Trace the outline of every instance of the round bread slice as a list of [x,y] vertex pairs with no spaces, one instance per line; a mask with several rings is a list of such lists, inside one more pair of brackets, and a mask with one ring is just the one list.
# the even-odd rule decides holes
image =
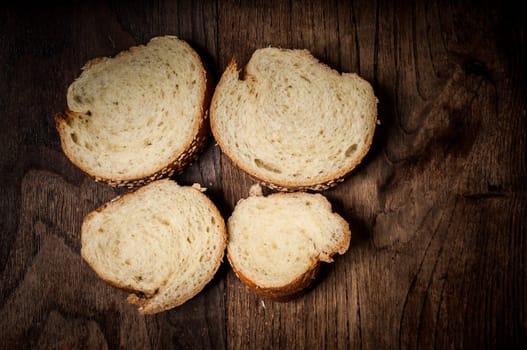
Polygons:
[[245,68],[245,74],[240,81],[236,61],[232,60],[223,74],[214,94],[210,108],[212,133],[224,153],[239,167],[270,188],[281,190],[324,190],[339,182],[358,165],[367,152],[371,144],[377,120],[377,99],[370,84],[356,74],[340,73],[320,63],[307,51],[272,48],[263,48],[255,51]]
[[277,299],[285,299],[295,296],[311,284],[317,274],[320,262],[332,262],[332,256],[337,253],[344,254],[349,246],[351,234],[347,222],[337,214],[332,212],[331,206],[325,197],[320,194],[297,193],[277,193],[267,196],[251,196],[238,202],[227,224],[228,236],[227,254],[230,263],[237,275],[243,282],[260,295]]
[[215,206],[200,190],[193,187],[181,186],[168,179],[163,179],[151,183],[135,191],[124,195],[85,216],[81,231],[81,255],[102,279],[114,286],[135,293],[128,296],[128,301],[139,306],[139,311],[144,314],[152,314],[178,306],[199,293],[211,279],[220,266],[226,245],[226,228],[222,217]]
[[147,45],[133,47],[112,58],[99,58],[89,61],[83,68],[83,73],[68,87],[67,98],[68,110],[55,116],[56,125],[64,153],[76,166],[99,181],[103,181],[115,186],[137,186],[173,174],[189,164],[203,147],[209,134],[207,115],[210,91],[207,87],[206,71],[197,53],[185,42],[173,36],[154,37]]

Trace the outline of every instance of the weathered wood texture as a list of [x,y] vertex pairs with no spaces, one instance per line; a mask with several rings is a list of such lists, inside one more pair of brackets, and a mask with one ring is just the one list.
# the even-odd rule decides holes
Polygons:
[[[0,184],[0,348],[185,348],[276,349],[518,348],[527,341],[527,151],[525,21],[518,8],[493,2],[421,1],[397,3],[381,1],[215,1],[196,0],[180,2],[66,2],[53,5],[4,5],[0,11],[0,111],[1,115]],[[188,41],[201,54],[216,80],[234,55],[244,65],[254,49],[268,45],[309,49],[321,60],[337,70],[358,72],[372,83],[379,98],[379,125],[368,157],[346,182],[324,193],[351,225],[353,237],[349,252],[324,268],[316,286],[303,296],[285,304],[262,299],[248,290],[236,277],[226,262],[205,290],[185,305],[157,315],[144,317],[125,302],[125,294],[102,283],[80,257],[79,229],[84,215],[115,196],[118,191],[91,181],[63,156],[51,116],[65,108],[65,90],[89,58],[112,54],[161,34],[174,34]],[[227,218],[237,200],[247,195],[252,180],[233,166],[212,141],[202,158],[175,180],[185,183],[201,182]]]

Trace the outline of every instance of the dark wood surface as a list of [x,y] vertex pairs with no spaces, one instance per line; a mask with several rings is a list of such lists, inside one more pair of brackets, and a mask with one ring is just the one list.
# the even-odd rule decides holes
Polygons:
[[[0,240],[0,348],[217,349],[337,349],[490,348],[513,349],[527,343],[527,196],[525,22],[521,9],[498,2],[440,1],[389,2],[385,1],[192,1],[176,2],[83,1],[0,5],[0,102],[1,124]],[[51,116],[66,107],[66,89],[89,58],[109,55],[162,34],[174,34],[187,41],[202,55],[216,81],[233,55],[244,65],[254,50],[268,45],[309,49],[318,58],[337,70],[357,72],[371,82],[379,99],[379,121],[372,148],[359,168],[340,186],[325,192],[337,211],[349,221],[354,236],[349,252],[324,268],[314,288],[301,297],[284,304],[262,299],[244,287],[225,262],[212,282],[199,295],[182,306],[153,316],[141,316],[125,300],[126,294],[103,283],[80,257],[79,229],[84,215],[121,192],[87,178],[64,157]],[[237,200],[246,196],[253,181],[233,166],[212,141],[200,159],[175,180],[184,183],[200,182],[227,218]]]

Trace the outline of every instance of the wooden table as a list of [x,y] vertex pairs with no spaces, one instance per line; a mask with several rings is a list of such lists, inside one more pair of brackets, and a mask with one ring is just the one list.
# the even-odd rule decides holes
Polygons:
[[[196,0],[181,2],[161,1],[149,3],[110,1],[56,3],[51,5],[2,5],[0,12],[0,74],[1,150],[0,341],[6,349],[35,348],[184,348],[275,349],[516,348],[527,341],[527,253],[526,52],[525,19],[520,9],[496,3],[425,1],[410,2],[340,1],[299,2],[293,1],[217,1]],[[103,283],[80,257],[79,229],[84,215],[123,191],[93,181],[72,165],[62,154],[52,115],[66,108],[66,90],[86,61],[97,56],[110,55],[163,34],[174,34],[189,42],[202,56],[217,81],[233,55],[244,65],[256,48],[270,46],[309,49],[317,58],[340,71],[355,71],[371,82],[379,99],[379,125],[370,151],[360,167],[341,185],[324,193],[348,221],[354,234],[349,252],[324,268],[315,286],[306,295],[286,303],[267,301],[250,292],[236,277],[226,261],[204,291],[181,307],[153,316],[141,316],[125,300],[126,294]],[[200,159],[175,180],[185,184],[200,182],[227,218],[254,181],[232,165],[212,141]]]

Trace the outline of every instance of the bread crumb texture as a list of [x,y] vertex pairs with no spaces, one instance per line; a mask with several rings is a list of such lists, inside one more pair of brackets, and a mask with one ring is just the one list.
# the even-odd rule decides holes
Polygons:
[[200,191],[194,188],[180,186],[170,180],[166,179],[154,182],[134,192],[125,195],[86,216],[81,229],[82,256],[101,278],[117,287],[134,292],[129,301],[138,305],[141,313],[154,313],[177,306],[194,296],[210,281],[220,265],[226,245],[225,223],[214,204]]
[[98,180],[107,181],[114,186],[139,179],[144,183],[172,173],[178,168],[176,163],[199,151],[204,138],[196,140],[206,117],[205,108],[206,76],[204,68],[199,57],[187,43],[173,36],[155,37],[146,45],[133,47],[112,58],[99,58],[86,63],[82,73],[68,88],[67,99],[69,111],[56,117],[57,125],[64,151],[74,164]]
[[344,254],[349,246],[351,236],[348,223],[337,214],[332,212],[330,203],[320,194],[298,193],[277,193],[266,197],[254,196],[239,201],[228,221],[228,258],[235,271],[251,286],[261,289],[269,288],[274,289],[286,288],[316,267],[319,261],[332,262],[332,256],[337,253]]
[[359,163],[370,147],[377,119],[377,99],[370,84],[355,74],[345,73],[341,74],[320,63],[307,50],[292,50],[273,48],[257,49],[245,68],[243,79],[239,79],[239,73],[235,60],[227,67],[216,89],[211,107],[211,124],[213,133],[222,150],[240,167],[264,183],[272,185],[276,188],[315,189],[325,188],[325,184],[346,175]]

